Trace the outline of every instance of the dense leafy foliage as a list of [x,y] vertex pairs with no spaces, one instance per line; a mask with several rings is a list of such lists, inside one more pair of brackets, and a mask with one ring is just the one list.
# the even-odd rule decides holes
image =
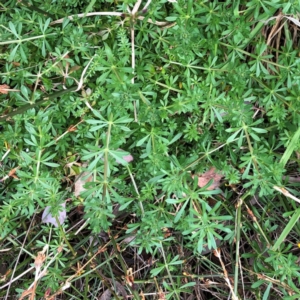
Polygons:
[[[300,83],[299,36],[296,19],[286,17],[297,14],[299,1],[229,1],[153,0],[142,4],[139,11],[135,12],[135,1],[50,1],[13,1],[0,3],[0,66],[1,176],[0,241],[8,249],[12,238],[17,239],[14,252],[24,239],[28,254],[49,243],[51,252],[63,248],[70,256],[87,247],[92,257],[94,240],[101,244],[99,234],[108,233],[109,245],[140,255],[150,256],[158,260],[156,267],[140,276],[144,280],[151,275],[159,278],[168,299],[182,299],[183,295],[195,292],[194,285],[200,281],[187,276],[183,281],[172,278],[178,275],[193,273],[205,278],[225,272],[221,263],[202,258],[222,244],[228,252],[230,273],[235,276],[232,290],[206,286],[208,291],[225,299],[229,292],[253,299],[272,298],[296,299],[300,295],[297,239],[300,229],[296,222],[300,212],[294,201],[280,195],[274,186],[285,187],[296,198],[299,194],[298,173],[299,163]],[[41,297],[46,287],[58,292],[62,282],[68,282],[73,262],[66,259],[67,254],[60,254],[35,292]],[[49,205],[54,216],[58,216],[66,200],[70,221],[55,228],[40,224],[41,212]],[[210,190],[211,180],[205,187],[199,187],[197,177],[213,167],[224,176],[224,184],[219,188]],[[83,191],[77,198],[72,191],[81,171],[87,179]],[[96,286],[97,280],[105,278],[101,274],[95,278],[86,276]],[[77,298],[88,298],[86,289],[82,294],[77,289]],[[241,281],[241,274],[235,262],[247,277],[247,282]],[[123,158],[130,153],[134,159],[130,164]],[[32,282],[28,279],[22,289],[27,290]],[[88,227],[79,229],[83,217]],[[75,209],[84,205],[83,216]],[[82,241],[75,235],[77,228],[82,236]],[[133,287],[131,291],[137,300],[138,296]],[[114,254],[111,259],[124,260]],[[14,275],[23,273],[21,266]],[[239,286],[245,285],[243,296]],[[75,223],[76,230],[68,230]]]

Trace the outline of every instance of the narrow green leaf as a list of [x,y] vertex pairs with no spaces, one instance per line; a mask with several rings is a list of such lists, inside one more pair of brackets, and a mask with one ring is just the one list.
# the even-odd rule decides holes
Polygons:
[[124,123],[129,123],[133,121],[133,119],[131,118],[129,118],[125,116],[123,117],[122,117],[114,121],[115,124]]
[[280,162],[282,165],[284,167],[290,158],[293,152],[296,148],[298,144],[300,135],[300,126],[298,129],[291,140],[282,157],[280,161]]
[[256,141],[260,141],[260,139],[255,133],[251,132],[249,133],[252,138]]
[[93,8],[93,7],[96,2],[96,0],[90,0],[89,4],[86,9],[85,12],[86,13],[90,12]]
[[177,17],[178,16],[169,16],[171,17],[166,17],[165,20],[171,22],[176,21]]
[[177,223],[178,221],[181,217],[184,212],[187,205],[189,201],[187,200],[183,205],[179,211],[176,215],[174,219],[174,223]]
[[93,110],[94,115],[100,119],[106,121],[103,117],[97,110]]
[[21,92],[24,97],[28,100],[29,98],[28,92],[27,88],[23,85],[21,87]]
[[188,287],[192,287],[196,285],[196,282],[191,282],[187,283],[182,286],[181,285],[181,289],[187,288]]
[[274,251],[276,251],[284,241],[295,225],[297,223],[300,216],[300,208],[298,208],[290,219],[288,223],[284,229],[274,245],[271,249]]
[[90,119],[92,120],[86,120],[86,123],[91,124],[106,124],[108,123],[100,120]]
[[13,61],[15,57],[17,51],[20,45],[17,45],[11,52],[9,56],[9,61]]
[[149,135],[146,136],[138,141],[136,145],[139,147],[140,146],[148,139]]
[[232,135],[228,138],[226,142],[229,143],[231,143],[236,137],[239,133],[239,131],[240,133],[242,129],[241,129],[237,131]]
[[33,163],[31,162],[36,161],[25,152],[23,151],[22,150],[21,155],[25,160],[27,163]]
[[121,164],[126,166],[127,164],[128,166],[128,163],[123,157],[127,155],[131,155],[130,154],[129,152],[114,150],[109,150],[109,155],[110,155],[118,162],[116,163],[121,163]]
[[265,283],[263,280],[259,280],[257,281],[251,285],[251,288],[254,289],[258,288],[260,286]]
[[48,27],[51,21],[51,20],[52,19],[48,18],[45,23],[44,25],[43,32],[44,34],[46,31],[46,30]]
[[53,167],[59,167],[60,165],[56,163],[46,162],[42,161],[41,163],[48,166]]
[[150,271],[151,275],[153,276],[157,276],[164,268],[164,266],[156,268],[155,268]]
[[169,143],[169,145],[170,145],[177,141],[182,135],[182,133],[179,133],[174,137],[173,138]]
[[267,300],[269,297],[270,291],[272,286],[272,282],[271,281],[268,285],[268,286],[264,293],[262,300]]
[[18,35],[14,24],[10,21],[8,25],[9,25],[9,29],[10,28],[12,33],[18,38],[19,38],[19,35]]
[[24,140],[26,143],[26,144],[34,146],[38,145],[33,143],[33,142],[26,138],[24,138]]
[[49,154],[51,153],[46,152],[48,153],[46,153],[43,155],[41,160],[44,161],[42,162],[48,161],[54,158],[57,154],[55,153]]
[[251,127],[252,130],[257,132],[258,133],[267,133],[268,131],[266,129],[260,128]]
[[107,124],[103,124],[103,125],[94,126],[89,129],[89,131],[93,132],[98,130],[102,128],[107,126]]

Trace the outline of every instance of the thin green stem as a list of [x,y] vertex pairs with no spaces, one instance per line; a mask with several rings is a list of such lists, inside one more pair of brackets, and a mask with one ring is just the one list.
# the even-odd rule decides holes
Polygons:
[[[44,38],[48,37],[46,36],[56,35],[56,33],[51,33],[49,34],[41,35],[33,37],[26,38],[17,40],[7,40],[9,41],[0,42],[0,45],[17,44],[16,43],[20,44],[27,41],[39,39]],[[5,27],[1,25],[0,25],[0,26]]]
[[38,175],[39,175],[40,164],[41,160],[42,151],[40,148],[38,151],[38,157],[37,161],[36,172],[34,182],[36,183],[39,177]]
[[103,191],[102,198],[104,202],[105,200],[106,194],[108,191],[108,167],[109,169],[108,160],[108,156],[110,140],[111,134],[113,115],[110,115],[108,125],[108,129],[106,137],[106,143],[104,155],[104,167],[103,180],[104,178],[103,187]]
[[[126,274],[127,276],[127,267],[124,262],[123,258],[122,258],[118,249],[118,247],[114,238],[113,235],[110,234],[110,238],[114,249],[115,251],[116,256],[117,256],[123,270],[125,276]],[[128,285],[127,285],[134,297],[134,299],[139,300],[140,298],[140,297],[137,291],[133,288],[132,288]]]
[[76,256],[76,252],[75,251],[69,242],[67,237],[66,236],[62,226],[61,225],[57,216],[54,218],[56,219],[56,223],[59,224],[59,229],[61,233],[63,239],[72,253],[74,257]]
[[144,211],[143,204],[140,200],[140,194],[138,190],[137,186],[131,171],[128,165],[126,167],[130,176],[131,179],[136,192],[138,196],[138,199],[141,211],[143,216],[144,216]]
[[172,274],[171,274],[169,269],[168,266],[164,251],[163,247],[162,242],[160,242],[161,246],[161,251],[164,262],[168,275],[168,276],[173,288],[174,288],[174,292],[176,296],[177,300],[180,300],[180,298],[175,287],[175,284],[173,280]]
[[0,122],[9,120],[10,118],[16,115],[21,114],[28,110],[44,103],[50,100],[52,100],[61,96],[65,94],[76,90],[77,88],[77,86],[73,86],[73,87],[57,92],[54,93],[48,96],[44,97],[40,100],[32,104],[27,104],[15,110],[4,115],[0,116]]
[[237,295],[238,295],[238,284],[239,270],[239,266],[240,252],[239,254],[240,248],[241,228],[242,224],[241,223],[241,207],[243,203],[243,199],[239,199],[237,206],[236,215],[235,225],[236,239],[236,253],[235,264],[234,283],[234,294]]

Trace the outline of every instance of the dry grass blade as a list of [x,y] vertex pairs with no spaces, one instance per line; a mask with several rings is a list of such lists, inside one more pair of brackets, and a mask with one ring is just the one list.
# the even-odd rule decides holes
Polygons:
[[[75,15],[67,16],[66,18],[70,19],[68,20],[73,20],[75,17],[80,18],[94,16],[120,16],[120,18],[123,14],[124,13],[116,12],[93,12],[89,13],[83,13]],[[63,22],[65,18],[61,18],[61,19],[56,20],[50,23],[50,25],[53,25],[63,23]]]
[[135,4],[132,10],[131,14],[134,15],[137,13],[139,8],[142,1],[143,0],[138,0]]

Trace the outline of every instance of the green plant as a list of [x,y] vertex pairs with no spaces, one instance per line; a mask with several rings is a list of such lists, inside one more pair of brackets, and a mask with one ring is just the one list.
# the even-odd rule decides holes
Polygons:
[[[146,1],[91,1],[88,5],[83,1],[22,1],[8,0],[0,5],[0,121],[1,125],[0,140],[0,243],[4,250],[4,271],[1,297],[7,297],[10,292],[38,298],[72,294],[74,298],[85,299],[109,292],[116,299],[130,295],[136,299],[144,297],[139,292],[158,295],[162,299],[183,299],[188,294],[198,295],[200,288],[208,292],[203,297],[233,298],[266,299],[278,298],[291,299],[299,294],[297,257],[299,236],[297,201],[299,197],[299,76],[297,3],[280,1],[175,1],[160,0]],[[47,275],[36,270],[36,282],[24,273],[35,256],[44,259],[39,263],[48,271]],[[58,228],[41,225],[41,214],[48,206]],[[59,218],[65,204],[69,220],[62,224]],[[221,246],[223,251],[217,253],[218,263],[211,258],[212,251]],[[200,180],[206,174],[210,176],[202,185]],[[222,289],[214,282],[226,284]],[[87,281],[78,289],[84,277]]]

